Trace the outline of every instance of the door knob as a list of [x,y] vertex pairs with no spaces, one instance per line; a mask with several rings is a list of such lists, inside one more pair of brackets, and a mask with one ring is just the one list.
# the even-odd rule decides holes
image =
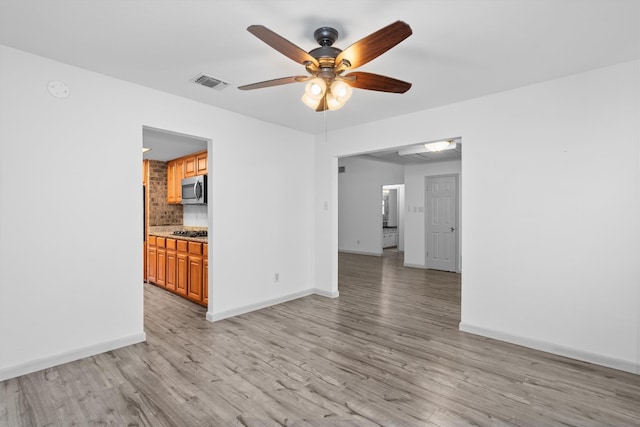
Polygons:
[[453,227],[451,227],[451,232],[454,232],[455,230],[455,228]]

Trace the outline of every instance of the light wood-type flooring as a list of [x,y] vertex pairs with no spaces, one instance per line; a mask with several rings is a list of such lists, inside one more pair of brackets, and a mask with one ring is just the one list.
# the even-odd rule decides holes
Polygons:
[[402,254],[387,251],[383,257],[339,254],[339,299],[311,296],[215,323],[205,321],[205,309],[150,285],[145,285],[145,328],[148,341],[0,383],[0,425],[5,426],[291,426],[452,426],[473,425],[506,426],[635,426],[640,425],[640,376],[609,369],[460,332],[460,275],[402,267]]

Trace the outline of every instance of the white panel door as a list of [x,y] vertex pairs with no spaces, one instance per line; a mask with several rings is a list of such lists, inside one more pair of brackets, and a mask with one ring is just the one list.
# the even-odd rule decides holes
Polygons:
[[427,177],[426,194],[426,260],[427,268],[455,272],[456,268],[457,240],[457,199],[456,190],[457,184],[455,176],[440,176],[436,177]]

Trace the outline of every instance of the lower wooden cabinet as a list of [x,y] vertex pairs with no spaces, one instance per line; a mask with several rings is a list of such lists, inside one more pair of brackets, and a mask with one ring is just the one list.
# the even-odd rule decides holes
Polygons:
[[147,280],[152,283],[156,283],[157,279],[157,255],[156,236],[149,236],[147,242]]
[[166,240],[166,283],[165,287],[169,290],[175,292],[177,288],[177,252],[176,239],[168,238]]
[[167,270],[166,259],[166,239],[163,237],[157,237],[157,265],[156,284],[163,287],[166,287],[166,274]]
[[183,240],[177,240],[177,251],[176,274],[176,293],[177,293],[183,296],[187,296],[188,278],[188,266],[187,241]]
[[147,244],[147,281],[202,305],[208,306],[208,245],[203,243],[157,236],[149,236]]
[[202,253],[202,243],[192,242],[188,242],[188,254],[189,276],[187,294],[188,298],[197,302],[201,302],[203,294],[202,289],[203,262]]
[[202,300],[205,305],[208,305],[208,244],[203,244],[203,293]]

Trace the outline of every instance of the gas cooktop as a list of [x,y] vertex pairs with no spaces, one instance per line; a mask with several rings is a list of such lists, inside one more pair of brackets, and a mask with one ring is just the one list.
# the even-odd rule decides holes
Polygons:
[[207,231],[205,230],[200,230],[196,231],[192,230],[180,230],[172,232],[174,235],[188,237],[207,237],[208,235]]

